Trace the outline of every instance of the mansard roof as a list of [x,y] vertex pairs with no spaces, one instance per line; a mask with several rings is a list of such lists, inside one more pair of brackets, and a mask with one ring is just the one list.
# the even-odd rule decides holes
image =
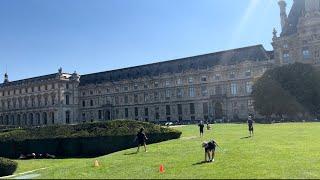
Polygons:
[[206,69],[218,65],[233,65],[247,60],[250,61],[261,61],[270,60],[270,53],[267,52],[262,45],[253,46],[230,50],[207,54],[191,57],[156,63],[133,67],[121,69],[102,72],[84,75],[80,76],[80,87],[89,84],[97,84],[105,82],[111,82],[123,80],[128,79],[136,79],[142,77],[148,77],[157,76],[161,74],[168,73],[177,73],[189,70]]
[[305,11],[305,0],[294,0],[292,7],[288,16],[287,24],[285,26],[282,31],[281,36],[288,36],[297,33],[297,27],[299,20],[299,18],[303,16]]

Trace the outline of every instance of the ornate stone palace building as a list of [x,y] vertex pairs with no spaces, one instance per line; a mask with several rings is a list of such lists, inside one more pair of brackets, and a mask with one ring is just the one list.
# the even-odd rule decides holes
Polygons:
[[10,82],[6,73],[4,83],[0,84],[0,125],[13,125],[24,126],[78,123],[95,120],[132,119],[155,122],[166,121],[186,121],[223,119],[231,120],[247,117],[249,113],[255,114],[251,96],[252,86],[256,79],[262,76],[266,70],[275,66],[296,62],[302,62],[316,65],[320,64],[320,9],[319,0],[295,0],[288,16],[286,12],[286,4],[284,0],[279,1],[282,30],[279,37],[275,29],[273,33],[273,51],[266,51],[262,45],[258,45],[163,62],[122,69],[83,75],[64,73],[61,68],[57,73],[33,78]]

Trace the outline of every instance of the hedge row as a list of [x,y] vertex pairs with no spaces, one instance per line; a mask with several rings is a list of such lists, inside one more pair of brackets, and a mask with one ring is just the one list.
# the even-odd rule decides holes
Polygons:
[[0,177],[2,176],[6,176],[11,175],[16,171],[17,167],[17,163],[14,161],[4,158],[0,157]]
[[136,134],[141,127],[144,127],[149,140],[148,139],[147,144],[156,143],[181,137],[181,132],[173,129],[166,128],[156,125],[148,123],[143,123],[135,121],[110,121],[112,122],[100,123],[91,123],[72,126],[56,126],[32,129],[16,130],[11,131],[0,134],[0,157],[17,158],[22,154],[40,153],[43,154],[48,153],[60,157],[91,157],[103,155],[133,147],[137,145],[134,141]]

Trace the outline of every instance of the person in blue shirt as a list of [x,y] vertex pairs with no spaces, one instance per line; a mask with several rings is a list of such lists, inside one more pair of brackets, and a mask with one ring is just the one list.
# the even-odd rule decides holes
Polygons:
[[254,131],[253,124],[254,123],[252,115],[249,115],[247,123],[248,123],[249,135],[251,137],[254,135]]

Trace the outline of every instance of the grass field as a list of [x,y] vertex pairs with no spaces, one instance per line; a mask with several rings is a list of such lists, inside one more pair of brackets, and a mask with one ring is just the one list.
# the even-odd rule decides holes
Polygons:
[[[32,160],[24,161],[18,161],[19,165],[17,173],[28,171],[41,168],[48,168],[37,172],[40,176],[38,178],[136,178],[320,178],[320,123],[294,123],[290,124],[255,125],[255,136],[252,138],[243,138],[247,136],[247,125],[231,124],[224,124],[214,125],[212,131],[205,131],[205,138],[198,137],[198,129],[195,125],[180,127],[175,127],[183,132],[181,139],[164,142],[159,144],[149,145],[147,154],[142,151],[138,154],[132,154],[136,149],[131,149],[100,157],[91,159]],[[204,158],[204,153],[201,147],[201,142],[213,138],[224,148],[224,152],[218,150],[215,163],[200,163]],[[163,164],[165,168],[165,173],[159,174],[159,164]],[[93,167],[96,158],[100,163],[100,168]]]

